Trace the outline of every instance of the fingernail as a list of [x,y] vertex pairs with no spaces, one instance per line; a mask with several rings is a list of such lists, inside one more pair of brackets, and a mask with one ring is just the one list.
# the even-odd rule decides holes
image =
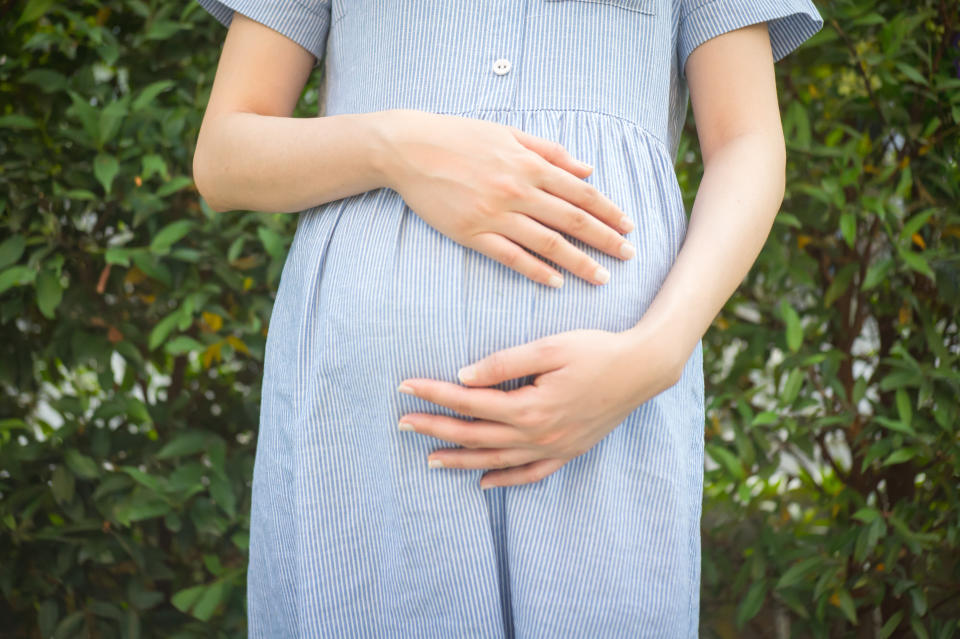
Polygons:
[[628,242],[623,242],[620,247],[620,253],[624,258],[629,259],[635,256],[636,252],[634,247]]
[[397,388],[398,391],[404,393],[414,395],[414,389],[408,385],[401,383]]
[[585,162],[581,161],[578,160],[579,163],[583,168],[591,170],[595,167]]
[[428,467],[431,468],[442,468],[443,464],[441,460],[433,459],[429,459],[428,462]]
[[635,227],[635,224],[628,217],[624,216],[621,220],[620,225],[623,232],[628,233],[632,231]]
[[413,431],[414,429],[413,425],[407,422],[402,422],[402,421],[398,423],[398,430],[405,431]]
[[461,381],[466,382],[472,381],[476,376],[476,369],[472,366],[466,366],[468,367],[461,368],[458,372],[458,377]]
[[560,288],[563,284],[563,278],[559,275],[554,274],[549,277],[548,285],[555,288]]
[[609,280],[610,274],[608,270],[601,266],[596,269],[594,277],[601,283],[605,283]]

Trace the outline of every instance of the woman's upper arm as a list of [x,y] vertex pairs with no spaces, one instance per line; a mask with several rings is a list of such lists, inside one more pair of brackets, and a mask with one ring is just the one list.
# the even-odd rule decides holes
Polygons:
[[761,132],[782,138],[782,130],[771,51],[766,26],[762,23],[741,28],[711,39],[692,52],[688,59],[686,73],[697,132],[704,162],[728,140],[747,133]]
[[330,0],[195,0],[222,24],[228,27],[204,117],[205,121],[223,112],[238,111],[286,117],[291,115],[312,69],[318,66],[324,56],[330,21]]
[[703,160],[728,139],[747,132],[765,131],[782,136],[773,65],[822,28],[823,20],[811,0],[676,0],[679,13],[676,52],[679,72],[688,84]]

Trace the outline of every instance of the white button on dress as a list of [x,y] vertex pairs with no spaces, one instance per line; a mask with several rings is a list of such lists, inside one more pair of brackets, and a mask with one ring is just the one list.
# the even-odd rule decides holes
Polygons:
[[507,73],[511,69],[511,64],[509,60],[505,58],[498,58],[493,64],[493,71],[499,75],[503,75]]

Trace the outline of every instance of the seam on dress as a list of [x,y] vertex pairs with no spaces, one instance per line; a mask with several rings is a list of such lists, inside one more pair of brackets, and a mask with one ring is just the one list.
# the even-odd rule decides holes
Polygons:
[[322,13],[318,11],[312,7],[306,4],[301,0],[290,0],[295,4],[299,6],[303,9],[312,14],[319,17],[322,17]]
[[[623,0],[575,0],[579,2],[598,4],[613,6],[625,10],[648,15],[657,15],[656,10],[656,3],[652,0],[631,0],[638,3],[636,7],[629,6],[628,2]],[[546,0],[549,2],[558,2],[564,0]]]
[[687,9],[684,13],[681,14],[678,20],[679,23],[683,23],[690,15],[695,13],[710,5],[716,4],[720,2],[720,0],[707,0]]
[[440,114],[462,115],[472,113],[508,111],[516,113],[527,112],[574,112],[605,116],[629,125],[656,143],[663,152],[669,157],[671,156],[666,144],[662,139],[647,128],[634,121],[624,117],[602,111],[591,109],[569,108],[529,108],[525,109],[507,108],[479,108],[464,110],[441,110],[433,112]]

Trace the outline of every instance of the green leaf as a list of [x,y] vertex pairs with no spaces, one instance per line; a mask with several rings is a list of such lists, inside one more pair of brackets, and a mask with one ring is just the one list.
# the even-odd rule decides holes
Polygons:
[[258,235],[269,255],[275,259],[281,259],[286,251],[285,241],[284,238],[269,228],[262,226],[257,229]]
[[903,616],[903,610],[898,610],[886,621],[880,630],[878,635],[879,639],[888,639],[898,627]]
[[935,281],[935,276],[926,259],[924,256],[902,246],[898,246],[897,251],[903,262],[913,270],[926,276]]
[[184,220],[178,220],[169,224],[158,232],[151,242],[150,247],[150,251],[157,254],[163,254],[168,253],[172,245],[187,235],[194,227],[194,221],[186,219]]
[[181,319],[183,315],[183,308],[178,308],[159,321],[151,331],[148,341],[148,347],[151,351],[155,349],[165,340]]
[[793,403],[797,397],[802,387],[805,376],[801,368],[792,368],[786,379],[781,397],[781,405],[788,406]]
[[151,106],[157,96],[161,93],[175,86],[175,81],[167,79],[154,82],[143,88],[131,106],[131,111],[136,112],[141,110],[148,106]]
[[918,451],[912,447],[905,448],[901,448],[894,451],[882,462],[881,466],[886,466],[905,462],[915,457]]
[[850,248],[854,247],[856,236],[856,215],[852,212],[846,211],[840,215],[840,227],[842,235],[847,244]]
[[850,593],[845,589],[840,589],[835,593],[837,597],[839,607],[846,617],[852,624],[857,625],[858,621],[856,613],[856,607]]
[[33,282],[37,274],[37,270],[26,266],[17,265],[0,272],[0,293],[3,293],[10,288],[17,285],[25,285]]
[[216,609],[223,601],[227,592],[226,583],[222,580],[218,580],[207,586],[192,610],[192,614],[198,619],[202,621],[208,621],[213,615]]
[[53,0],[28,0],[28,1],[15,26],[35,21],[41,17],[55,4]]
[[0,271],[13,264],[19,261],[23,254],[25,247],[25,239],[22,235],[16,234],[9,237],[0,244]]
[[53,473],[52,480],[52,490],[54,497],[58,503],[63,504],[69,503],[72,499],[74,494],[75,484],[74,476],[62,465],[58,465]]
[[869,524],[881,515],[876,509],[869,507],[865,507],[858,510],[853,516],[853,518],[857,519],[867,524]]
[[180,335],[166,342],[164,346],[164,351],[169,354],[175,356],[190,352],[201,352],[207,347],[193,338],[186,335]]
[[876,414],[872,419],[887,428],[894,431],[899,432],[913,436],[917,436],[913,428],[909,425],[900,421],[893,420]]
[[38,307],[43,315],[49,319],[53,318],[56,309],[62,299],[63,288],[61,288],[59,278],[56,273],[48,269],[43,269],[38,274],[36,278],[36,294]]
[[142,167],[141,172],[141,176],[143,180],[148,180],[154,175],[159,175],[166,180],[170,179],[168,168],[166,163],[162,156],[155,154],[147,154],[142,157],[141,162]]
[[916,83],[922,84],[925,86],[929,86],[927,79],[916,69],[901,62],[896,62],[895,65],[906,77]]
[[808,575],[817,569],[823,566],[823,560],[819,557],[812,557],[803,560],[793,565],[785,571],[778,581],[775,587],[778,590],[788,588],[801,582]]
[[792,352],[797,352],[802,343],[803,336],[803,332],[798,313],[785,299],[781,299],[780,306],[781,315],[786,325],[786,339],[788,347]]
[[859,264],[855,262],[847,264],[838,271],[824,295],[824,307],[829,308],[836,299],[846,292],[850,285],[854,275],[859,269]]
[[0,116],[0,129],[34,129],[38,127],[37,122],[32,118],[19,114],[10,114],[6,115]]
[[179,591],[172,596],[171,602],[175,608],[185,613],[189,613],[191,609],[199,599],[206,589],[206,585],[197,585]]
[[745,473],[742,465],[740,461],[732,452],[721,446],[713,444],[707,444],[706,447],[707,452],[712,459],[726,469],[729,474],[741,480],[745,478]]
[[161,449],[155,456],[159,459],[167,459],[177,457],[188,456],[196,454],[205,450],[207,446],[209,438],[206,432],[200,431],[189,431],[178,435],[165,445]]
[[94,175],[103,187],[107,195],[110,195],[112,190],[112,184],[119,171],[119,165],[117,159],[111,155],[100,153],[94,158]]
[[746,595],[740,603],[737,609],[735,620],[736,628],[741,628],[759,612],[765,600],[767,592],[767,584],[765,579],[760,579],[752,584]]
[[900,421],[909,427],[911,423],[912,413],[910,400],[905,389],[901,388],[898,388],[895,395]]
[[193,180],[189,177],[183,176],[178,176],[163,183],[156,191],[156,195],[159,197],[165,197],[193,184]]
[[869,266],[861,288],[864,291],[870,290],[887,278],[889,273],[894,266],[894,260],[891,258],[884,258],[874,263]]
[[234,493],[229,479],[215,473],[210,479],[209,492],[217,504],[223,509],[226,514],[232,518],[236,517],[236,497]]
[[74,449],[70,449],[66,453],[64,457],[66,463],[75,474],[84,479],[92,479],[100,476],[100,470],[95,461],[91,458],[82,454],[78,451]]
[[750,423],[751,427],[756,426],[774,424],[779,420],[779,416],[776,412],[770,411],[764,411],[757,414]]

